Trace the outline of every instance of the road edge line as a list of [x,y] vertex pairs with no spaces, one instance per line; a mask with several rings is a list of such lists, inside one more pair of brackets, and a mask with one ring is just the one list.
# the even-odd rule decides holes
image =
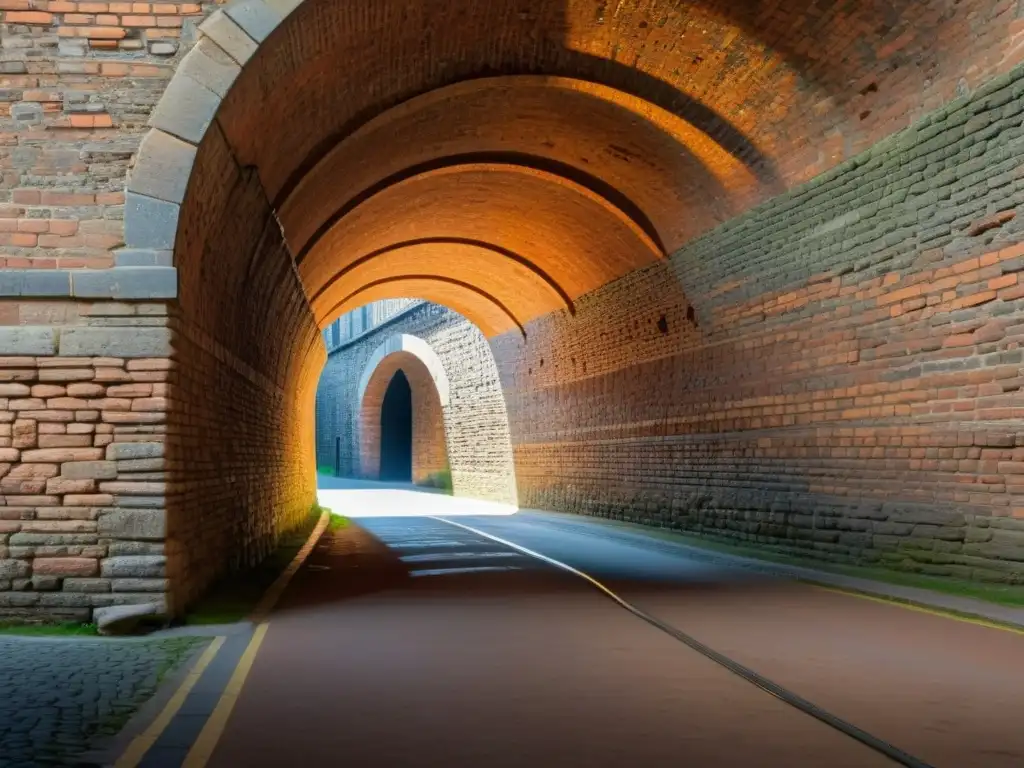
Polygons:
[[292,579],[309,556],[327,528],[332,513],[328,510],[323,509],[320,518],[311,534],[286,568],[268,589],[248,618],[256,627],[250,640],[215,707],[182,764],[182,768],[202,768],[208,763],[223,733],[269,627],[267,617],[277,604]]
[[141,761],[173,719],[184,703],[187,697],[206,669],[213,660],[226,640],[225,636],[216,636],[203,652],[174,693],[157,716],[142,733],[135,737],[121,755],[113,764],[113,768],[135,768]]
[[[1024,624],[995,619],[976,612],[944,607],[918,599],[888,594],[880,589],[876,591],[838,584],[828,579],[791,573],[785,569],[792,567],[814,571],[814,567],[782,563],[771,560],[761,559],[751,554],[734,554],[705,547],[690,541],[673,541],[669,539],[661,539],[675,546],[698,553],[708,559],[728,564],[732,561],[742,561],[734,567],[744,568],[749,567],[762,569],[771,574],[803,585],[886,604],[947,619],[1017,634],[1024,635]],[[679,532],[662,526],[652,526],[584,515],[577,515],[548,510],[529,509],[524,511],[558,516],[574,522],[586,521],[623,529],[635,535],[655,539],[660,539],[650,534],[648,529],[674,534]],[[884,586],[904,586],[895,583],[879,581],[865,577],[852,577]],[[934,592],[938,595],[956,597],[948,593],[944,593],[922,587],[911,587]],[[845,574],[817,571],[823,576],[841,577]],[[1001,604],[977,598],[971,598],[995,606]]]
[[511,541],[461,523],[437,516],[429,516],[434,520],[460,528],[540,560],[562,570],[582,578],[630,613],[681,642],[706,658],[730,671],[761,690],[896,762],[908,768],[935,768],[929,764],[820,707],[725,655],[718,652],[674,626],[648,613],[619,595],[597,579],[566,563]]
[[951,609],[942,608],[903,598],[876,594],[808,579],[797,579],[797,581],[816,589],[888,605],[951,620],[1024,636],[1024,627],[1009,622],[1005,623],[968,613],[961,613]]
[[269,627],[268,623],[264,622],[258,626],[253,634],[217,704],[191,748],[182,764],[182,768],[203,768],[209,761],[225,729],[231,714],[254,662],[256,655]]

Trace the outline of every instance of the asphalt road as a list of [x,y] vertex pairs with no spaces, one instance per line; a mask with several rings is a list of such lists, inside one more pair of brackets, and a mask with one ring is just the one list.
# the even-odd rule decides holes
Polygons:
[[[211,765],[220,766],[404,766],[780,766],[881,766],[898,764],[759,689],[616,604],[584,580],[451,524],[432,519],[405,517],[359,520],[364,532],[349,529],[323,541],[292,584],[270,627]],[[655,540],[588,521],[524,512],[510,517],[460,517],[452,519],[567,563],[599,579],[632,603],[838,716],[936,767],[1024,766],[1024,664],[1024,637],[737,570]]]

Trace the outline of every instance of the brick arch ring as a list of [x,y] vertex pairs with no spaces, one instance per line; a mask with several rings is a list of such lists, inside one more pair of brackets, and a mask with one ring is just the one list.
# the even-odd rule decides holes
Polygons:
[[454,379],[450,378],[441,356],[425,339],[402,332],[391,336],[374,349],[364,365],[351,407],[360,475],[371,480],[380,478],[381,420],[384,395],[397,372],[401,370],[408,380],[412,396],[412,480],[416,483],[427,482],[439,472],[450,470],[453,494],[515,504],[517,493],[509,424],[496,364],[483,336],[477,329],[470,329],[473,338],[460,339],[457,348],[462,352],[471,347],[484,365],[456,369]]
[[354,412],[358,413],[361,407],[371,378],[384,358],[399,352],[406,352],[414,356],[425,366],[433,381],[443,408],[448,408],[450,401],[450,383],[441,360],[427,342],[415,336],[407,334],[397,334],[390,337],[380,344],[371,355],[365,366],[359,382],[356,399],[353,404]]
[[[124,218],[124,247],[114,254],[120,276],[118,282],[121,298],[157,299],[177,297],[178,284],[174,251],[178,234],[180,209],[186,197],[200,145],[207,132],[221,130],[216,121],[217,111],[245,67],[272,34],[305,0],[232,0],[201,23],[197,42],[182,59],[150,117],[148,132],[143,138],[127,179]],[[556,76],[521,76],[514,78],[521,86],[532,87],[542,83],[551,88],[582,93],[618,106],[635,117],[658,128],[693,153],[713,176],[724,167],[732,168],[737,162],[708,136],[677,115],[630,94],[602,84]],[[548,309],[571,306],[576,294],[595,286],[588,284],[573,292],[558,282],[561,293]],[[490,80],[467,82],[444,88],[445,96],[485,86]],[[621,217],[620,202],[609,202],[601,200],[613,217]],[[436,97],[429,94],[413,100],[417,105]],[[653,258],[664,258],[660,248],[655,248]],[[145,275],[137,274],[136,267],[146,267]]]

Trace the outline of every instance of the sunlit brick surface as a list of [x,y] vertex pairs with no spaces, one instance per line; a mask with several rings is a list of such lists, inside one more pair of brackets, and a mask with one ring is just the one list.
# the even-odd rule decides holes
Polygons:
[[[320,408],[320,444],[315,446],[313,404],[323,360],[322,324],[365,301],[406,296],[444,302],[479,325],[431,309],[410,322],[446,362],[453,387],[445,441],[456,487],[557,509],[655,520],[775,546],[976,578],[1021,580],[1024,534],[1021,273],[1024,20],[1016,2],[879,0],[833,5],[798,1],[604,3],[597,0],[416,0],[129,4],[0,0],[0,385],[26,384],[0,397],[0,612],[76,613],[122,598],[182,607],[221,574],[259,559],[314,501],[316,452],[353,467],[359,443],[352,419]],[[165,446],[113,478],[73,477],[28,436],[91,444],[54,447],[107,451],[102,435]],[[163,394],[61,394],[57,369],[109,388],[99,371],[144,362],[159,379],[116,382],[167,386]],[[320,392],[352,393],[372,346],[355,341],[355,372],[330,358]]]

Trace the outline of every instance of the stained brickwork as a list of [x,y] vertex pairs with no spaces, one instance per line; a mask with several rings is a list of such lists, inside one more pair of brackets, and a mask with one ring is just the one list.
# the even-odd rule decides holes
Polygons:
[[195,40],[195,23],[219,3],[158,3],[0,0],[0,247],[0,267],[44,269],[107,268],[116,263],[112,249],[123,243],[124,180],[152,110],[174,73],[177,62]]
[[175,334],[175,377],[170,399],[168,461],[177,481],[175,494],[168,499],[168,547],[172,547],[176,605],[184,605],[228,569],[254,564],[271,550],[281,533],[301,522],[315,500],[313,409],[316,377],[326,355],[321,333],[313,321],[287,249],[256,174],[238,167],[226,145],[211,138],[201,149],[211,165],[221,168],[220,181],[184,203],[193,220],[205,226],[180,231],[177,252],[183,255],[173,327]]
[[[316,400],[318,465],[329,467],[339,466],[341,476],[373,475],[376,456],[372,436],[361,449],[360,421],[366,419],[373,423],[375,408],[364,409],[359,393],[362,376],[372,382],[378,370],[383,369],[376,382],[388,381],[402,358],[393,354],[375,362],[372,357],[384,341],[409,334],[427,343],[443,367],[447,390],[447,404],[443,406],[445,446],[455,494],[514,503],[516,494],[508,418],[493,355],[481,332],[459,315],[435,304],[421,304],[386,322],[367,335],[332,352],[321,375]],[[440,454],[434,442],[430,464],[440,464]],[[410,364],[403,368],[413,384],[416,367]],[[418,414],[414,388],[414,421],[426,414]],[[383,389],[377,386],[378,396],[383,397]],[[366,390],[375,401],[370,385]]]

